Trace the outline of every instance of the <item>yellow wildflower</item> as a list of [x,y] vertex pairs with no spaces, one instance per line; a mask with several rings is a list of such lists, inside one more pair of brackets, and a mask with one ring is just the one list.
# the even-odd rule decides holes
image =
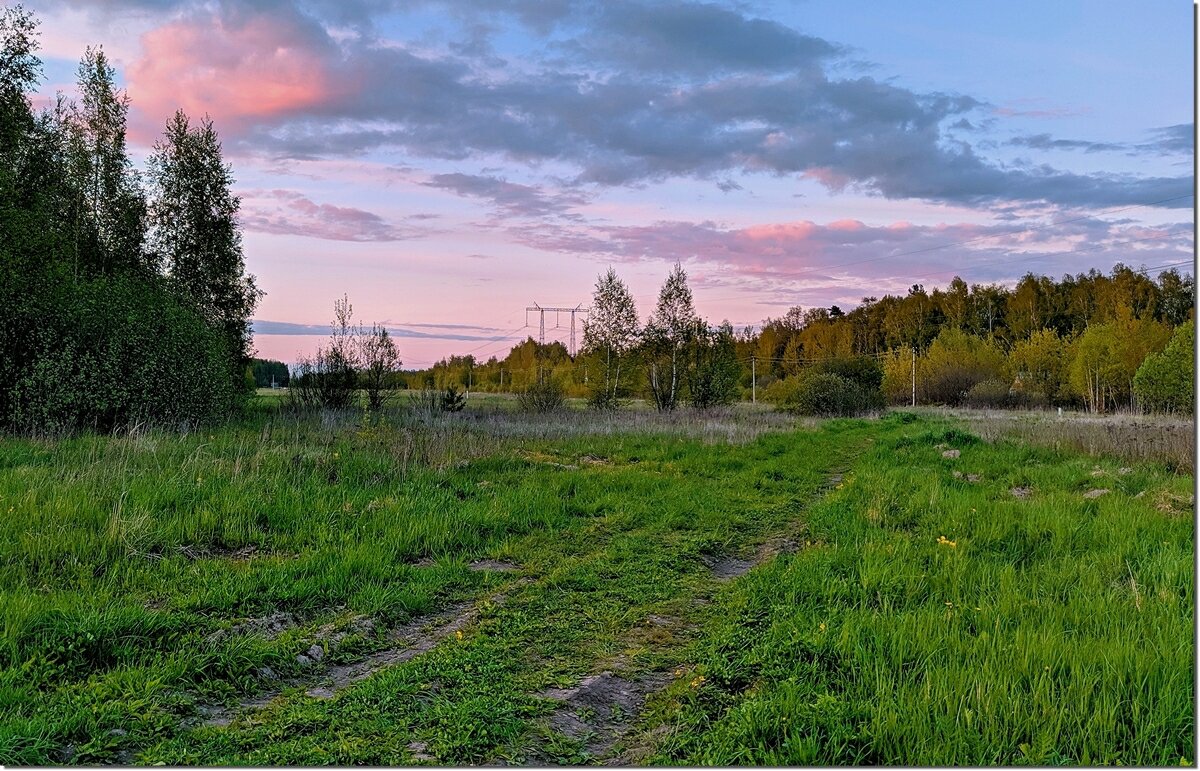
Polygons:
[[456,630],[455,635],[456,635],[456,639],[461,640],[463,639],[463,632],[460,630]]

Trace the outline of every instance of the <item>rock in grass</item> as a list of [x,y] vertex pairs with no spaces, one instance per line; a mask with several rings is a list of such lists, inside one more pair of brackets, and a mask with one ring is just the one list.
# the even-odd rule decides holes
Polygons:
[[1032,489],[1028,487],[1014,487],[1010,489],[1010,494],[1017,499],[1028,499],[1032,494]]
[[323,649],[319,645],[313,644],[306,652],[308,658],[312,659],[313,661],[318,662],[322,660],[325,654]]
[[1108,489],[1090,489],[1082,495],[1086,499],[1095,499],[1112,492]]
[[256,674],[260,679],[267,680],[276,680],[278,677],[272,668],[264,665],[256,670]]
[[296,657],[296,662],[302,666],[310,666],[313,662],[311,658],[304,654],[298,654]]
[[961,451],[957,449],[951,449],[943,451],[942,456],[943,458],[952,459],[956,459],[960,457]]

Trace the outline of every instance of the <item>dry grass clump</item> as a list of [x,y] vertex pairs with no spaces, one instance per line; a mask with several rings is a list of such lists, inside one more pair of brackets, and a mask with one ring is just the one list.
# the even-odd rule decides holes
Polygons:
[[1024,441],[1032,445],[1083,451],[1089,454],[1123,458],[1133,461],[1161,461],[1175,471],[1193,470],[1196,462],[1195,419],[1176,416],[1158,416],[1121,413],[1101,415],[1068,412],[1060,416],[1052,411],[1001,411],[940,408],[928,411],[951,416],[967,422],[973,432],[989,442],[1004,438]]
[[741,405],[727,408],[702,411],[683,409],[668,413],[639,410],[608,412],[565,410],[538,416],[534,420],[528,415],[506,410],[492,410],[464,413],[461,417],[463,423],[488,436],[540,439],[554,439],[586,436],[639,435],[653,435],[697,439],[707,444],[745,444],[765,433],[818,425],[816,420],[799,418],[784,413]]

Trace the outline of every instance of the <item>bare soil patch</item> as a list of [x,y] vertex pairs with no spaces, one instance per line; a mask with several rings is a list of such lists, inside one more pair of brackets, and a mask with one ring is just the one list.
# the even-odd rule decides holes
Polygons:
[[592,758],[601,758],[610,753],[617,741],[631,729],[633,722],[641,711],[649,694],[664,686],[670,680],[666,673],[652,673],[636,678],[627,678],[606,671],[583,678],[574,688],[549,689],[537,695],[561,703],[546,723],[550,729],[568,738],[581,742],[585,753]]
[[484,571],[497,572],[517,572],[521,569],[519,565],[504,561],[488,559],[473,561],[468,566],[470,570],[478,572]]

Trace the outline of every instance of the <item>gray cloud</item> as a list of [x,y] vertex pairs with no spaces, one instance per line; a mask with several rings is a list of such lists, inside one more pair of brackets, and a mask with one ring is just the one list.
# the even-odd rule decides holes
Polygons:
[[1116,143],[1094,142],[1082,140],[1054,139],[1047,133],[1016,137],[1006,143],[1010,145],[1042,150],[1081,150],[1088,153],[1115,151],[1125,149],[1126,145]]
[[297,235],[329,240],[367,242],[383,242],[403,240],[427,235],[432,231],[423,227],[402,227],[388,221],[376,214],[355,208],[316,203],[300,193],[294,191],[276,190],[253,190],[244,192],[240,221],[245,230],[272,234]]
[[1086,153],[1123,151],[1129,154],[1178,155],[1191,154],[1193,150],[1194,124],[1189,123],[1151,129],[1148,133],[1151,137],[1150,141],[1138,143],[1117,143],[1055,138],[1048,133],[1020,136],[1010,140],[1005,144],[1040,150],[1080,150]]
[[586,203],[586,197],[576,193],[568,192],[557,195],[551,195],[536,187],[514,183],[492,176],[451,173],[436,175],[422,184],[456,193],[463,196],[486,199],[506,214],[513,216],[536,217],[563,213],[572,207]]
[[[458,160],[485,156],[536,167],[547,163],[574,169],[574,185],[630,185],[675,178],[722,180],[735,173],[755,172],[811,178],[834,190],[852,189],[884,196],[966,204],[1043,201],[1070,206],[1109,206],[1161,200],[1190,192],[1191,178],[1067,172],[1048,166],[1005,165],[978,155],[977,148],[948,134],[949,127],[976,128],[1001,115],[1062,113],[1059,108],[997,108],[969,95],[915,91],[875,77],[833,77],[846,54],[840,46],[725,6],[692,2],[646,3],[557,2],[549,5],[512,0],[499,3],[448,3],[464,19],[482,4],[485,19],[515,19],[533,29],[553,30],[555,43],[515,65],[498,64],[487,45],[488,25],[472,24],[465,32],[467,39],[442,51],[383,39],[372,33],[331,36],[323,22],[333,13],[323,1],[294,6],[275,1],[269,9],[274,45],[300,52],[320,70],[321,98],[231,117],[229,142],[235,149],[285,158],[345,156],[391,146],[418,157]],[[486,198],[505,211],[531,216],[562,213],[557,203],[535,190],[522,191],[477,178],[443,181],[462,194]],[[232,3],[186,15],[187,23],[200,25],[222,55],[237,57],[236,46],[221,47],[216,40],[263,13],[250,4]],[[1069,148],[1097,152],[1102,144],[1037,135],[1023,139],[1029,149]],[[1161,147],[1182,147],[1181,127],[1166,127],[1154,141]],[[370,17],[389,3],[355,2],[347,13]],[[195,70],[213,66],[217,78],[227,61],[188,62]],[[212,105],[214,118],[239,106]],[[136,108],[137,83],[130,84]]]
[[749,18],[737,11],[711,3],[681,2],[644,3],[609,0],[600,5],[587,30],[563,47],[588,66],[604,63],[643,72],[701,74],[710,75],[721,72],[792,72],[820,67],[821,62],[843,52],[842,47],[825,40],[803,34],[776,22],[759,18]]

